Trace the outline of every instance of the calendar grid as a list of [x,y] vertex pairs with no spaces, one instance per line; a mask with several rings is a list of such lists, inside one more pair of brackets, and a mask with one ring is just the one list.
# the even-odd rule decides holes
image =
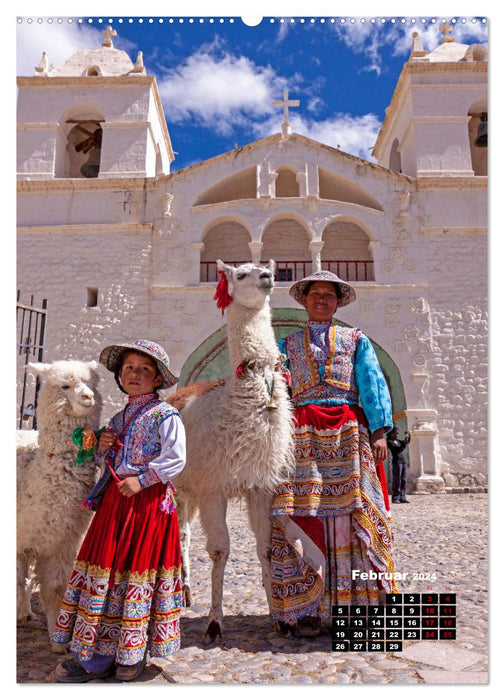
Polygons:
[[403,648],[403,642],[421,640],[456,640],[456,593],[395,593],[386,595],[385,605],[366,605],[334,606],[332,610],[332,651],[349,651],[400,652]]

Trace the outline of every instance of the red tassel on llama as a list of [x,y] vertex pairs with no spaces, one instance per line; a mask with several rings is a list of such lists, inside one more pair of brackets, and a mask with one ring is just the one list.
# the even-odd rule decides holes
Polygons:
[[219,273],[221,277],[217,285],[216,292],[213,298],[217,301],[217,307],[221,309],[223,316],[225,310],[230,304],[233,300],[233,297],[229,295],[228,288],[228,281],[224,272],[220,270]]

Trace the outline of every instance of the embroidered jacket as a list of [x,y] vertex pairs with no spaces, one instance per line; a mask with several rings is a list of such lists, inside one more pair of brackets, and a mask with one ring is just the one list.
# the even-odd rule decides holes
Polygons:
[[161,481],[167,484],[167,494],[163,509],[171,511],[175,505],[174,500],[174,488],[169,481],[183,468],[185,461],[185,435],[178,411],[167,403],[160,400],[156,394],[150,394],[130,399],[126,407],[112,418],[108,427],[119,437],[120,445],[116,452],[110,451],[106,452],[96,451],[96,459],[106,467],[104,473],[93,491],[83,504],[95,511],[112,478],[109,466],[113,468],[117,477],[138,476],[141,485],[145,488]]
[[292,378],[292,395],[295,402],[299,404],[312,399],[339,398],[345,403],[358,403],[358,396],[354,368],[354,358],[360,335],[360,330],[330,325],[327,329],[327,335],[325,358],[316,357],[316,346],[312,345],[309,328],[293,333],[286,338],[286,351],[290,364],[290,370]]
[[[156,396],[155,403],[148,402],[128,428],[122,439],[123,444],[115,455],[115,463],[118,468],[123,463],[128,470],[137,473],[135,474],[147,472],[149,463],[161,453],[161,439],[160,432],[161,426],[170,416],[179,416],[179,412],[167,403],[159,400]],[[137,405],[138,400],[130,400],[126,408],[111,419],[109,426],[115,434],[120,435],[129,416],[134,412]]]
[[358,329],[339,326],[335,322],[321,323],[309,321],[305,329],[294,333],[279,341],[279,350],[287,356],[292,382],[292,394],[295,405],[300,405],[312,403],[326,405],[361,404],[366,415],[371,433],[383,427],[388,431],[392,426],[392,408],[388,387],[374,350],[368,338]]

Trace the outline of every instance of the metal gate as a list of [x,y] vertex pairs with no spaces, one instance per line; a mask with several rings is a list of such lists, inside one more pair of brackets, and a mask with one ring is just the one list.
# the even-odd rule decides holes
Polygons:
[[38,392],[41,383],[38,376],[33,384],[28,381],[27,363],[31,361],[41,362],[43,358],[45,330],[47,310],[47,299],[43,299],[41,308],[34,306],[34,296],[30,295],[30,304],[21,303],[19,289],[17,295],[17,323],[18,345],[18,358],[21,358],[22,366],[22,380],[20,390],[19,407],[19,428],[28,428],[36,429],[36,413]]

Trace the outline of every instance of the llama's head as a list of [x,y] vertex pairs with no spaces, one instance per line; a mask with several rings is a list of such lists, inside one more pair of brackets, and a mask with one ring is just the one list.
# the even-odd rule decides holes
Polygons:
[[101,404],[101,398],[98,392],[97,387],[99,380],[99,376],[96,370],[98,366],[97,361],[84,362],[73,360],[61,360],[51,364],[43,363],[29,363],[28,367],[32,373],[40,377],[43,381],[41,392],[41,400],[46,399],[44,408],[52,407],[55,411],[79,417],[84,417],[97,409],[96,403]]
[[[275,264],[272,260],[265,266],[246,263],[236,267],[226,264],[219,260],[217,260],[217,269],[223,276],[227,289],[223,292],[228,294],[229,303],[232,299],[247,308],[258,309],[262,308],[274,288],[274,280]],[[226,305],[225,301],[218,305],[224,309]]]

